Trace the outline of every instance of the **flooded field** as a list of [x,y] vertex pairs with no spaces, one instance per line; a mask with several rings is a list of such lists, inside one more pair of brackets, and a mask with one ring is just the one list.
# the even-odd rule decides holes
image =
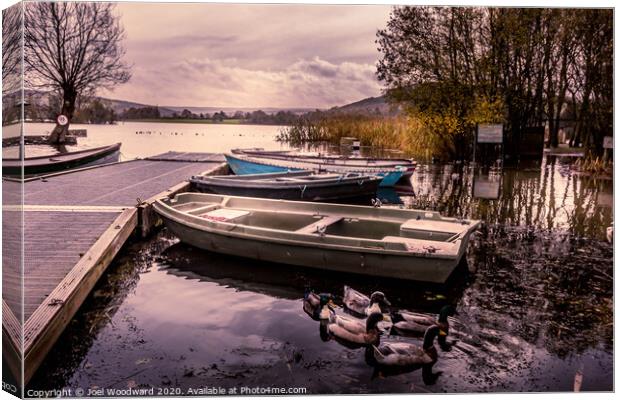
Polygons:
[[[446,285],[427,285],[339,274],[266,263],[205,252],[180,243],[164,229],[147,241],[130,243],[112,264],[31,381],[29,389],[95,389],[154,388],[170,395],[191,394],[188,389],[259,387],[305,388],[307,394],[336,393],[538,391],[613,391],[613,247],[605,239],[605,230],[613,218],[613,182],[576,176],[562,159],[548,158],[539,165],[481,175],[465,167],[450,165],[420,165],[408,185],[378,194],[384,203],[401,203],[408,207],[437,210],[444,214],[485,220],[483,228],[472,238],[466,260]],[[431,376],[419,370],[384,370],[376,368],[363,349],[351,349],[319,333],[319,324],[304,313],[301,305],[305,286],[335,294],[339,303],[345,284],[367,294],[379,289],[385,293],[394,310],[402,308],[435,315],[444,304],[455,303],[458,313],[450,329],[451,350],[441,350]],[[273,127],[250,140],[237,139],[207,151],[222,151],[232,147],[264,145],[277,133]],[[421,338],[390,335],[390,339],[421,344]],[[152,152],[178,150],[170,139],[168,148]],[[244,127],[235,127],[243,136]]]

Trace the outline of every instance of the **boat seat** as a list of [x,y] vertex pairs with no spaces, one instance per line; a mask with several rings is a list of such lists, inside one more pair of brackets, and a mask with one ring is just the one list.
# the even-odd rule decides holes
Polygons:
[[175,209],[180,211],[187,212],[191,212],[196,210],[203,209],[205,204],[200,202],[189,202],[187,203],[182,203],[174,206]]
[[342,220],[345,217],[337,215],[333,215],[335,216],[330,216],[324,217],[313,223],[297,230],[294,232],[299,233],[308,234],[317,233],[317,228],[325,228],[329,226]]
[[185,211],[189,214],[193,215],[197,215],[205,213],[216,209],[219,208],[219,205],[213,204],[209,204],[189,211]]
[[464,226],[454,222],[441,221],[432,219],[410,219],[401,224],[401,231],[425,231],[449,234],[452,236],[456,234],[459,234],[466,229]]
[[223,208],[219,208],[202,214],[198,216],[209,220],[221,222],[229,222],[241,217],[248,215],[251,212],[244,210],[233,209]]
[[381,240],[386,244],[385,248],[393,250],[406,250],[410,252],[445,255],[456,254],[458,251],[458,247],[453,243],[445,242],[441,242],[430,240],[413,239],[399,236],[386,236]]

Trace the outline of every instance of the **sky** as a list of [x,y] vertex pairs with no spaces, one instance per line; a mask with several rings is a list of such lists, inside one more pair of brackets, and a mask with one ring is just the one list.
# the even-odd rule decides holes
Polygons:
[[100,93],[107,97],[149,104],[183,106],[310,108],[328,108],[380,95],[382,86],[375,76],[376,64],[379,54],[375,40],[376,31],[384,27],[388,20],[391,7],[386,5],[339,6],[335,5],[193,4],[147,3],[119,3],[116,10],[125,29],[125,60],[132,65],[132,78],[128,83],[118,86],[112,92]]

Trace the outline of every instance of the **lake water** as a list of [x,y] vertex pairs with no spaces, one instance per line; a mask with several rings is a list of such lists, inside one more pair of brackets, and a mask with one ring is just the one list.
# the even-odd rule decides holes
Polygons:
[[[167,395],[202,387],[305,387],[308,393],[466,392],[511,391],[573,391],[576,381],[581,381],[580,390],[613,390],[613,246],[605,240],[605,230],[613,219],[613,182],[575,175],[568,159],[546,158],[540,164],[481,175],[456,165],[420,165],[408,186],[378,194],[387,203],[401,202],[407,206],[441,211],[444,215],[483,219],[486,224],[472,239],[465,262],[447,285],[427,285],[343,275],[213,254],[184,245],[164,229],[145,242],[130,243],[117,257],[32,380],[29,388],[168,388]],[[441,373],[434,383],[424,381],[421,370],[378,370],[368,362],[363,349],[350,349],[333,340],[322,341],[318,325],[301,310],[305,285],[340,296],[345,284],[367,293],[383,290],[394,307],[434,314],[447,302],[456,304],[459,314],[449,334],[456,342],[450,351],[439,350],[439,359],[432,369]],[[278,127],[260,126],[126,123],[114,126],[86,126],[88,137],[79,144],[88,147],[121,141],[125,160],[173,150],[220,152],[235,147],[282,148],[274,140]],[[389,338],[420,344],[422,339],[393,336]]]
[[[78,146],[67,146],[67,151],[72,151],[101,146],[121,142],[121,160],[130,160],[138,157],[142,158],[166,152],[172,149],[176,151],[201,151],[218,153],[226,151],[236,147],[262,147],[270,149],[288,148],[285,144],[281,144],[274,141],[280,126],[209,124],[169,123],[120,122],[114,125],[91,125],[75,124],[71,125],[71,129],[87,129],[87,137],[78,139]],[[24,129],[25,135],[48,135],[53,129],[55,124],[45,123],[26,123]],[[57,150],[48,146],[27,146],[25,156],[30,157],[57,153]],[[17,157],[18,152],[16,148],[5,148],[3,152],[4,157]],[[2,130],[10,130],[9,126]]]

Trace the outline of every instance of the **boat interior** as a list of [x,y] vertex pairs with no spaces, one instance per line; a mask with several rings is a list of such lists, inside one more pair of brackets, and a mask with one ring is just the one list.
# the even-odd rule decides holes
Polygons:
[[453,245],[461,239],[471,229],[474,222],[444,218],[435,212],[386,208],[374,208],[333,204],[321,204],[224,196],[187,193],[179,195],[176,199],[167,201],[171,207],[188,215],[208,221],[234,224],[236,229],[268,229],[271,236],[281,236],[293,234],[303,234],[309,236],[310,240],[328,238],[341,245],[353,240],[358,245],[376,246],[386,249],[415,251],[432,245],[434,251],[454,252]]

